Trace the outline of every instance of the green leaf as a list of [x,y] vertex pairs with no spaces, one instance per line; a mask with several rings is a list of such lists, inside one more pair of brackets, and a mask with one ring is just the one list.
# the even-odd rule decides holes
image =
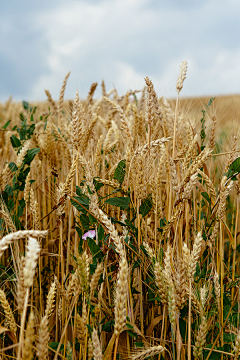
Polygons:
[[[60,342],[50,342],[48,345],[50,348],[56,351],[58,347],[59,343]],[[65,345],[61,344],[60,349],[60,351],[63,351],[64,350],[64,346]]]
[[82,225],[85,230],[89,230],[89,219],[87,215],[83,214],[80,215],[80,220]]
[[130,330],[127,330],[127,332],[130,336],[134,338],[138,337],[138,335],[134,332]]
[[227,174],[226,173],[227,178],[231,178],[234,174],[234,176],[240,173],[240,157],[239,157],[236,159],[230,164]]
[[186,341],[186,334],[187,326],[186,321],[180,318],[179,321],[179,327],[182,339],[184,340],[182,341]]
[[123,183],[126,172],[125,167],[126,169],[126,160],[121,160],[118,164],[116,169],[115,170],[114,175],[114,179],[115,179],[121,184]]
[[14,190],[18,190],[23,191],[25,187],[25,183],[27,175],[29,174],[30,168],[31,167],[27,167],[27,168],[19,172],[17,177],[16,182],[14,182],[13,190],[14,188]]
[[82,229],[76,226],[76,230],[78,234],[79,238],[79,242],[78,249],[80,256],[83,252],[83,244],[82,233]]
[[92,238],[87,238],[87,242],[90,250],[93,256],[93,257],[102,259],[103,256],[100,248]]
[[233,343],[235,340],[235,335],[233,334],[228,334],[224,332],[223,334],[223,338],[224,342],[231,343]]
[[8,120],[5,124],[5,125],[1,127],[3,128],[1,129],[6,130],[11,121],[12,120]]
[[16,164],[12,162],[11,163],[10,162],[8,166],[12,173],[16,171],[17,169],[18,171],[18,168]]
[[128,197],[115,197],[113,198],[107,199],[105,202],[105,204],[109,204],[115,206],[120,207],[120,209],[127,209],[129,205],[130,201],[130,198]]
[[29,106],[29,103],[25,101],[22,101],[23,108],[26,110],[28,110]]
[[133,270],[139,266],[140,266],[140,265],[142,261],[141,259],[137,259],[134,263],[132,269]]
[[207,200],[210,205],[211,205],[211,200],[207,192],[201,192],[202,197],[203,197]]
[[96,262],[95,264],[90,264],[90,275],[93,275],[94,274],[97,267],[97,266]]
[[11,186],[7,184],[5,187],[4,191],[10,196],[13,196],[13,190]]
[[136,232],[137,230],[137,229],[132,222],[127,219],[125,219],[125,223],[130,227],[133,232]]
[[105,185],[99,181],[98,182],[98,178],[94,178],[93,181],[93,183],[97,192],[99,192],[97,191]]
[[[222,353],[214,352],[214,349],[209,358],[209,360],[215,360],[219,359],[222,355]],[[208,350],[203,350],[203,355],[205,359],[208,356],[209,352]],[[209,344],[204,347],[211,349],[212,345],[213,344]],[[223,351],[223,348],[221,347],[217,347],[217,350],[219,350]]]
[[[4,220],[2,219],[0,219],[0,231],[4,231],[3,224]],[[0,269],[2,267],[0,264]]]
[[113,324],[114,326],[115,322],[114,320],[111,320],[102,325],[102,331],[111,332],[112,330]]
[[[74,197],[74,199],[75,199],[85,207],[88,209],[89,208],[89,204],[90,202],[89,198],[84,195],[82,195],[80,196]],[[82,208],[79,204],[78,204],[79,208],[80,206],[80,212]],[[76,207],[75,204],[74,206]]]
[[30,165],[30,164],[34,158],[36,154],[40,152],[41,149],[39,148],[33,148],[35,149],[28,150],[24,158],[24,164]]
[[142,203],[139,209],[140,214],[144,217],[151,211],[153,205],[152,200],[152,196],[150,193],[142,202]]
[[96,222],[98,221],[94,218],[96,217],[93,217],[90,213],[89,216],[89,220],[91,225],[92,225]]
[[12,135],[10,138],[12,146],[15,148],[17,148],[21,146],[21,142],[20,141],[15,135]]
[[126,327],[130,329],[131,329],[135,328],[129,323],[126,323]]
[[14,225],[15,223],[16,230],[21,230],[23,229],[19,218],[17,215],[13,214],[11,217],[13,221]]
[[143,348],[144,346],[143,342],[134,342],[134,344],[136,347]]
[[17,217],[21,217],[23,215],[24,207],[23,207],[20,205],[18,205]]
[[98,234],[98,240],[101,241],[104,239],[104,230],[101,224],[98,226],[97,232]]

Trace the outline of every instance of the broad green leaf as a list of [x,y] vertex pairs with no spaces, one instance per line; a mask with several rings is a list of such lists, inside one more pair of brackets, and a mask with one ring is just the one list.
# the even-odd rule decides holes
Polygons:
[[94,239],[90,238],[87,238],[87,242],[90,250],[93,256],[93,257],[98,258],[102,259],[101,258],[103,257],[102,252],[100,248],[96,243]]
[[4,191],[10,196],[13,196],[13,190],[11,186],[7,184],[5,187]]
[[133,270],[139,266],[140,266],[141,262],[142,262],[141,259],[139,259],[135,261],[132,267],[132,271]]
[[139,342],[134,342],[134,344],[136,347],[143,348],[144,347],[144,343],[142,342],[137,341]]
[[240,173],[240,157],[239,157],[236,159],[230,164],[227,174],[226,173],[227,178],[229,178]]
[[24,164],[30,165],[30,164],[34,158],[36,154],[40,152],[41,149],[39,148],[33,148],[35,149],[28,150],[24,158]]
[[92,225],[97,222],[96,218],[90,214],[89,215],[89,220],[91,225]]
[[[58,347],[59,343],[60,342],[50,342],[48,345],[50,348],[56,351]],[[60,346],[60,351],[64,350],[64,346],[62,343]]]
[[8,166],[12,173],[16,171],[17,169],[18,171],[18,168],[16,164],[12,162],[11,163],[10,162]]
[[14,224],[15,224],[16,230],[20,230],[23,229],[20,221],[18,216],[14,214],[11,216]]
[[83,252],[83,248],[82,246],[83,244],[82,233],[82,229],[77,226],[76,225],[76,230],[78,234],[79,238],[79,242],[78,249],[80,256]]
[[102,325],[102,331],[111,332],[112,330],[113,324],[114,326],[115,322],[114,320],[111,320]]
[[80,187],[78,186],[76,186],[76,191],[77,195],[81,197],[83,194],[83,193]]
[[142,202],[142,203],[139,209],[140,214],[144,217],[151,211],[153,205],[152,200],[152,196],[150,193]]
[[11,141],[12,146],[15,148],[17,148],[21,146],[21,143],[19,139],[14,135],[12,135],[10,139]]
[[11,121],[12,120],[8,120],[5,124],[5,125],[1,127],[3,128],[1,129],[6,130]]
[[115,179],[121,184],[123,183],[126,172],[125,167],[126,169],[126,160],[121,160],[118,164],[116,169],[115,170],[114,175],[114,179]]
[[105,202],[105,204],[109,204],[115,206],[120,207],[120,209],[127,209],[129,205],[130,201],[130,198],[128,197],[115,197],[113,198],[107,199]]
[[133,325],[129,324],[131,323],[126,323],[126,327],[130,329],[133,329],[134,328]]
[[[209,360],[215,360],[219,359],[222,355],[222,353],[218,352],[214,352],[214,349],[209,358]],[[203,355],[205,359],[209,353],[210,349],[209,351],[207,350],[203,350]],[[208,344],[204,347],[211,349],[212,345],[213,344]],[[217,350],[219,350],[223,351],[223,348],[221,347],[217,347]]]
[[85,230],[89,230],[89,219],[87,215],[83,214],[80,215],[80,220],[82,225]]
[[138,335],[134,332],[130,330],[127,330],[127,332],[130,336],[134,338],[138,337]]
[[26,110],[28,110],[29,106],[29,103],[26,101],[22,101],[23,108]]
[[184,340],[182,341],[186,341],[186,336],[187,326],[186,321],[181,318],[179,320],[179,327],[182,339]]
[[97,263],[93,264],[90,264],[90,275],[93,275],[95,272],[97,267]]
[[70,200],[73,206],[80,212],[83,212],[81,213],[87,214],[87,211],[83,209],[83,207],[78,203],[71,198]]
[[202,197],[203,197],[207,200],[210,205],[211,205],[211,200],[207,192],[201,192]]
[[97,232],[98,234],[98,240],[101,241],[104,239],[104,230],[101,224],[98,226]]
[[17,216],[20,217],[23,215],[24,207],[23,207],[20,205],[18,205],[18,207]]
[[98,178],[94,178],[93,181],[93,183],[97,192],[99,192],[97,191],[105,185],[99,181]]
[[84,195],[82,195],[80,196],[74,197],[74,199],[75,199],[81,204],[88,209],[89,208],[89,204],[90,202],[89,198]]
[[136,232],[137,230],[137,229],[132,222],[127,219],[125,219],[125,223],[130,227],[133,232]]

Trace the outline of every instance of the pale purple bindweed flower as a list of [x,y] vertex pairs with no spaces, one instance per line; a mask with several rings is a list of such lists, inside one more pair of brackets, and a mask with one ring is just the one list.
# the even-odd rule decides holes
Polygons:
[[87,240],[87,238],[92,238],[93,239],[96,235],[96,231],[94,230],[89,230],[89,231],[85,233],[82,237],[83,240]]

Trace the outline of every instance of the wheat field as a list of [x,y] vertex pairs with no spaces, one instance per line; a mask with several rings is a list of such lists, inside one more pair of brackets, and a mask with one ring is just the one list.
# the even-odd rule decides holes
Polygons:
[[81,100],[77,91],[73,100],[63,100],[69,74],[65,76],[58,101],[52,98],[50,91],[46,90],[46,101],[41,103],[15,102],[11,99],[0,105],[0,341],[0,359],[85,359],[159,359],[237,359],[240,355],[239,231],[240,153],[238,134],[239,96],[192,98],[180,98],[187,70],[187,62],[182,62],[176,84],[176,99],[167,99],[156,94],[153,83],[149,78],[145,77],[145,87],[120,96],[115,88],[109,91],[101,81],[102,96],[95,99],[94,94],[98,84],[93,82],[85,99]]

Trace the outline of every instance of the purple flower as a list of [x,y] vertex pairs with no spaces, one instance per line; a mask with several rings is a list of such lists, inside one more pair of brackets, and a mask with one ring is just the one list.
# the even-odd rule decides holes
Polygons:
[[96,235],[96,231],[94,230],[89,230],[89,231],[85,233],[82,237],[82,239],[87,240],[87,238],[92,238],[93,239]]

